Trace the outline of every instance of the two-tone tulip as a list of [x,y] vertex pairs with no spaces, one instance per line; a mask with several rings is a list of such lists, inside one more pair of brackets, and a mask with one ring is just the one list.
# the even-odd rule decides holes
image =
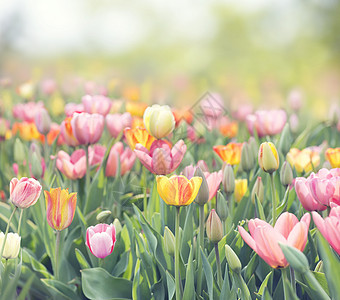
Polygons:
[[29,207],[35,204],[39,198],[41,193],[42,188],[39,182],[33,178],[28,178],[24,177],[20,179],[13,178],[10,183],[10,197],[11,201],[16,207],[24,209]]
[[149,133],[146,129],[138,126],[139,127],[133,128],[129,128],[129,127],[124,129],[124,133],[126,140],[127,143],[132,150],[134,150],[137,144],[141,144],[144,147],[149,150],[152,144],[156,139],[151,135]]
[[87,229],[86,236],[86,244],[89,249],[93,255],[99,258],[104,258],[112,253],[115,245],[116,239],[116,235],[115,228],[113,224],[109,225],[105,224],[98,224],[95,226],[91,226]]
[[243,145],[243,143],[237,143],[231,142],[226,145],[222,145],[214,146],[213,149],[225,163],[232,165],[235,165],[240,163],[241,157],[241,153]]
[[64,142],[69,146],[74,146],[72,147],[79,145],[79,143],[74,134],[74,131],[71,123],[72,117],[68,117],[61,123],[60,128],[60,134]]
[[261,168],[264,171],[271,174],[272,173],[279,168],[279,157],[276,148],[274,144],[270,142],[265,142],[260,145],[260,147],[258,155],[258,161]]

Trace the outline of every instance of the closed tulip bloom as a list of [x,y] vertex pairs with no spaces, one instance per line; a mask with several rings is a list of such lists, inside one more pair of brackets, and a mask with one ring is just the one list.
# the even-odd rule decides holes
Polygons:
[[[20,246],[21,238],[17,233],[11,233],[13,232],[9,233],[8,233],[4,249],[2,257],[6,259],[12,259],[17,258],[18,255],[20,250]],[[2,247],[4,239],[5,236],[3,232],[0,232],[0,249],[2,249]]]
[[340,206],[340,168],[337,168],[329,170],[324,168],[319,170],[316,174],[312,173],[307,180],[311,193],[316,200],[320,203],[324,205],[329,206],[333,202]]
[[262,179],[261,177],[257,177],[257,178],[254,185],[252,190],[251,197],[252,203],[255,203],[255,195],[262,204],[264,197],[264,188],[263,184]]
[[258,160],[259,164],[263,171],[267,172],[268,173],[272,173],[279,168],[279,157],[276,148],[274,144],[270,142],[265,142],[260,145],[260,147],[258,155]]
[[233,165],[239,164],[241,159],[241,153],[243,145],[243,143],[236,143],[232,142],[224,146],[222,145],[214,146],[213,149],[219,156],[222,160],[228,164]]
[[315,224],[321,233],[335,251],[340,255],[340,241],[339,237],[340,227],[340,206],[332,207],[329,216],[324,219],[316,212],[312,212],[313,219]]
[[165,141],[159,140],[155,140],[152,144],[149,150],[141,145],[142,144],[137,144],[134,151],[136,155],[144,166],[151,172],[158,175],[166,175],[171,173],[178,167],[181,162],[183,158],[187,148],[183,140],[178,141],[172,148]]
[[131,127],[132,123],[132,118],[130,113],[126,112],[122,114],[108,114],[105,119],[106,119],[106,125],[112,137],[116,138],[125,128],[130,127]]
[[242,170],[248,172],[252,169],[253,169],[255,165],[255,161],[256,157],[253,155],[252,146],[249,144],[251,143],[244,143],[242,148],[241,155],[241,164]]
[[125,128],[124,130],[124,134],[126,138],[126,142],[133,151],[135,148],[136,144],[140,144],[144,147],[149,150],[152,144],[156,139],[151,135],[149,133],[145,128],[139,127],[135,127],[137,128]]
[[297,177],[295,180],[295,190],[298,198],[304,208],[308,211],[322,211],[324,210],[328,207],[318,202],[312,195],[307,182],[307,179],[303,177]]
[[224,164],[222,170],[223,175],[222,180],[222,182],[225,192],[230,194],[234,192],[235,188],[235,178],[233,169],[231,165],[229,164]]
[[215,244],[219,242],[222,239],[223,235],[223,228],[222,223],[218,215],[214,209],[212,209],[208,217],[206,224],[206,231],[208,238],[211,242]]
[[51,126],[51,120],[49,115],[46,109],[42,108],[43,109],[38,110],[35,116],[35,122],[37,129],[38,130],[40,134],[46,135],[50,130]]
[[167,226],[165,226],[164,231],[164,243],[165,249],[168,254],[172,256],[174,256],[175,250],[175,237],[173,233],[171,231]]
[[202,182],[198,193],[194,201],[198,204],[198,205],[203,206],[209,201],[209,187],[205,176],[202,171],[199,167],[195,167],[195,170],[194,175],[189,178],[191,178],[194,176],[200,177],[202,180]]
[[76,207],[77,197],[77,193],[69,193],[67,189],[63,189],[59,188],[51,188],[50,191],[51,192],[45,191],[44,192],[46,202],[47,214],[47,220],[50,227],[56,230],[60,231],[68,227],[72,223]]
[[333,169],[334,168],[340,168],[340,147],[336,148],[328,148],[325,153],[326,158],[330,163]]
[[10,197],[11,201],[16,207],[24,209],[29,207],[35,204],[39,198],[41,193],[42,188],[39,182],[32,178],[28,178],[24,177],[20,179],[13,178],[10,183]]
[[99,258],[104,258],[112,253],[115,245],[116,239],[116,235],[115,228],[113,224],[109,225],[105,224],[98,224],[95,226],[91,226],[87,229],[86,236],[86,244],[90,250],[93,255]]
[[118,162],[120,162],[120,175],[122,176],[132,169],[133,166],[135,162],[136,156],[134,152],[129,148],[125,147],[124,149],[124,146],[122,142],[117,142],[119,143],[114,144],[111,149],[109,154],[105,171],[105,175],[108,177],[115,177],[116,175],[117,170],[118,166]]
[[175,126],[175,119],[171,110],[169,106],[165,105],[163,106],[155,104],[149,107],[144,111],[143,119],[145,127],[151,135],[158,139],[164,138],[168,135],[174,130]]
[[85,151],[82,149],[78,149],[71,154],[71,156],[64,151],[62,150],[59,151],[57,157],[56,165],[59,171],[63,173],[67,178],[74,180],[79,179],[84,177],[86,173],[86,160]]
[[285,161],[282,166],[280,172],[280,180],[282,185],[286,186],[290,185],[293,181],[293,173],[290,164],[289,165],[287,161]]
[[45,107],[44,106],[43,102],[39,101],[40,102],[32,102],[22,103],[15,105],[12,112],[14,117],[23,121],[28,122],[33,122],[35,121],[35,117],[38,111]]
[[72,129],[75,137],[81,145],[85,145],[94,144],[98,142],[103,132],[104,128],[104,117],[99,114],[95,114],[81,113],[79,114],[74,114],[72,120],[71,119]]
[[302,173],[303,172],[307,173],[311,172],[314,168],[318,167],[320,163],[320,156],[318,152],[314,151],[310,148],[306,148],[302,150],[297,149],[295,148],[291,148],[287,155],[287,161],[289,162],[291,166],[295,168],[298,173]]
[[112,105],[112,101],[110,99],[103,95],[92,95],[94,96],[88,95],[86,95],[82,97],[82,101],[84,108],[85,112],[92,114],[96,113],[105,116],[109,113],[110,110]]
[[183,175],[174,175],[169,178],[165,176],[160,175],[156,177],[157,185],[157,190],[160,196],[166,204],[176,206],[185,206],[189,205],[193,202],[196,197],[202,182],[202,177],[194,177],[189,180]]
[[76,103],[68,103],[67,105],[66,103],[64,110],[66,117],[72,117],[74,113],[78,113],[85,112],[85,109],[83,104],[81,102],[80,104]]
[[74,131],[71,123],[72,117],[68,117],[61,123],[60,130],[60,134],[62,137],[65,143],[69,146],[75,146],[79,145],[79,143],[74,134]]
[[307,240],[308,230],[310,222],[310,215],[307,213],[302,217],[300,223],[295,215],[287,212],[284,212],[277,220],[273,229],[271,225],[264,221],[256,218],[249,221],[248,226],[250,234],[242,227],[238,226],[239,233],[245,242],[269,265],[273,268],[283,268],[289,266],[279,245],[279,243],[293,247],[301,251],[304,250]]
[[243,197],[244,196],[246,192],[248,187],[248,183],[247,179],[236,179],[235,182],[235,189],[234,193],[236,202],[240,202]]

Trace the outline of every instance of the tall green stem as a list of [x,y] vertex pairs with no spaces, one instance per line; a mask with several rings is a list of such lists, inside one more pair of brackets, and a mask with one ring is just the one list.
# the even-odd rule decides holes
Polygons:
[[295,294],[296,294],[296,289],[295,274],[294,269],[290,266],[289,265],[290,271],[291,285]]
[[0,253],[0,261],[2,258],[6,242],[9,229],[11,221],[13,217],[15,212],[17,209],[17,207],[15,207],[8,221],[8,223],[6,229],[4,238]]
[[86,187],[85,185],[86,190],[86,194],[87,194],[89,190],[90,180],[90,173],[89,158],[89,154],[88,147],[90,146],[86,145],[85,147],[86,159]]
[[143,205],[144,215],[147,220],[147,218],[147,186],[147,178],[146,169],[143,165],[142,167],[142,181],[144,194],[143,201]]
[[176,294],[176,300],[180,300],[182,299],[181,294],[180,284],[180,280],[179,257],[180,259],[179,254],[180,246],[179,225],[180,207],[176,207],[176,211],[175,230],[175,274]]
[[282,277],[282,281],[284,292],[284,298],[285,300],[289,300],[288,294],[288,290],[286,289],[288,289],[287,285],[288,279],[288,268],[286,267],[287,268],[283,268],[281,269]]
[[221,268],[220,258],[219,254],[218,243],[215,243],[214,247],[215,247],[216,262],[217,270],[217,275],[219,276],[217,276],[219,288],[222,289],[222,284],[223,284]]
[[58,267],[59,261],[59,254],[60,238],[60,232],[61,231],[57,230],[56,235],[56,240],[55,257],[55,277],[58,281],[59,279],[59,265]]
[[276,215],[276,205],[277,207],[276,195],[275,188],[274,177],[273,173],[270,174],[271,182],[272,198],[272,223],[273,227],[275,225],[277,216]]
[[20,235],[21,223],[22,223],[23,209],[21,209],[20,214],[18,226],[18,230],[17,231],[18,235]]
[[44,144],[44,159],[47,170],[48,168],[48,161],[49,163],[48,156],[48,146],[47,135],[45,135]]
[[200,254],[200,249],[204,250],[204,205],[200,206],[199,207],[199,239],[198,256],[198,268],[197,287],[197,292],[199,296],[201,294],[202,280],[202,274],[203,276],[202,269],[202,258]]

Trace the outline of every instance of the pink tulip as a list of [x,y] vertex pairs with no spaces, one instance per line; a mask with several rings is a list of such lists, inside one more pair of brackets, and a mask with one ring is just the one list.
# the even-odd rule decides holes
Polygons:
[[86,94],[92,95],[99,94],[97,95],[102,95],[106,96],[108,92],[105,86],[104,86],[93,81],[88,81],[84,83],[84,89]]
[[130,113],[126,112],[122,114],[108,114],[106,117],[106,125],[112,137],[116,138],[126,127],[131,127],[132,125],[132,118]]
[[304,208],[308,211],[322,211],[324,210],[328,207],[324,205],[315,200],[310,191],[309,186],[307,182],[307,179],[303,177],[297,177],[295,180],[295,189],[297,196],[301,203]]
[[42,93],[46,95],[50,95],[54,93],[56,91],[57,87],[56,82],[52,79],[46,79],[41,82],[41,86],[40,86]]
[[310,215],[307,213],[302,217],[300,223],[294,214],[285,212],[278,218],[274,228],[271,225],[264,221],[256,218],[249,221],[248,226],[250,234],[242,227],[238,226],[239,233],[245,242],[268,264],[273,268],[285,267],[289,265],[279,245],[279,243],[285,244],[294,247],[300,251],[304,250],[307,240],[308,231],[310,220]]
[[204,172],[205,177],[209,188],[209,201],[215,196],[220,185],[223,177],[222,170],[219,170],[221,171],[211,173],[207,172]]
[[17,178],[13,178],[10,183],[10,198],[12,202],[16,207],[21,208],[27,208],[36,203],[40,195],[42,188],[39,182],[32,178],[28,178],[24,177],[19,180]]
[[14,171],[15,176],[18,176],[19,170],[19,165],[17,163],[13,163],[12,167],[13,169],[13,173]]
[[13,111],[13,116],[23,121],[30,122],[34,122],[36,113],[42,108],[44,108],[44,104],[41,102],[28,102],[26,103],[21,103],[14,106]]
[[245,121],[247,116],[251,114],[253,110],[253,109],[252,105],[248,104],[238,105],[236,112],[235,110],[232,115],[233,115],[234,118],[240,121]]
[[124,146],[122,142],[117,142],[111,149],[108,158],[106,167],[105,174],[108,177],[112,177],[116,176],[118,165],[119,161],[120,163],[120,175],[122,176],[132,168],[134,164],[136,157],[135,153],[128,147],[127,146],[124,150]]
[[340,205],[340,168],[336,168],[329,170],[325,168],[321,168],[315,175],[314,171],[307,179],[307,180],[311,193],[316,200],[323,205],[330,206],[330,203],[334,202],[338,205]]
[[116,239],[116,235],[115,228],[113,224],[109,225],[105,224],[98,224],[95,226],[91,226],[87,229],[86,236],[86,244],[90,250],[93,255],[99,258],[104,258],[112,253],[115,245]]
[[74,180],[79,179],[84,177],[86,173],[86,159],[85,152],[83,149],[81,149],[74,151],[70,157],[66,152],[62,151],[62,150],[58,152],[57,158],[56,165],[59,171],[63,173],[67,178]]
[[94,166],[102,163],[106,151],[106,147],[101,145],[95,145],[93,146],[89,146],[89,162],[90,166]]
[[68,117],[72,117],[74,113],[78,113],[85,112],[85,109],[83,104],[71,103],[69,103],[65,105],[64,111],[66,116]]
[[88,95],[86,95],[82,97],[82,102],[87,113],[96,113],[105,116],[108,114],[111,108],[112,102],[110,99],[105,96],[101,95],[92,95],[94,96]]
[[287,120],[287,116],[285,110],[257,110],[254,114],[246,116],[246,121],[248,129],[250,134],[254,134],[254,130],[256,130],[259,137],[275,135],[281,132]]
[[36,112],[35,119],[35,124],[39,133],[45,135],[50,132],[51,126],[51,119],[46,109],[45,108],[41,108]]
[[187,148],[183,140],[179,140],[171,149],[169,145],[165,142],[161,140],[157,140],[152,143],[150,150],[148,150],[140,144],[137,144],[134,151],[141,162],[148,170],[155,174],[160,175],[166,175],[171,173],[178,167],[181,162],[183,158]]
[[101,137],[104,127],[104,117],[99,114],[95,114],[81,113],[79,114],[75,113],[72,118],[71,122],[73,133],[75,137],[81,145],[85,145],[94,144],[98,142]]
[[336,206],[332,208],[331,209],[329,216],[324,219],[316,212],[312,212],[314,222],[317,227],[321,233],[329,243],[334,250],[340,255],[340,238],[339,234],[340,230],[340,206]]

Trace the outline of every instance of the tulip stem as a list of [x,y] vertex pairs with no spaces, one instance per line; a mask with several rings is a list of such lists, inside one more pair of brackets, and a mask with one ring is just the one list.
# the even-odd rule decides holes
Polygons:
[[179,227],[180,213],[180,206],[176,207],[176,211],[175,230],[175,274],[176,294],[176,300],[181,300],[181,299],[180,278],[179,259],[180,259],[179,255],[180,245]]
[[203,276],[202,269],[202,258],[200,254],[200,249],[204,250],[204,205],[200,206],[199,207],[199,238],[198,257],[198,268],[197,287],[197,294],[199,295],[201,294],[202,280],[202,274]]
[[285,300],[289,300],[288,291],[287,283],[288,281],[288,268],[286,267],[287,268],[283,268],[281,269],[282,277],[282,281],[284,292],[284,298]]
[[47,135],[45,135],[44,144],[44,159],[46,168],[48,168],[47,164],[48,162],[48,146]]
[[56,240],[55,257],[55,277],[58,281],[59,279],[59,269],[58,265],[59,261],[59,254],[60,238],[60,232],[61,231],[57,230],[56,235]]
[[223,280],[222,277],[221,267],[220,258],[219,254],[218,243],[215,243],[214,245],[216,257],[217,274],[218,284],[220,289],[222,289]]
[[[87,193],[88,195],[90,183],[90,173],[89,158],[89,154],[88,147],[90,146],[86,145],[85,146],[86,163],[86,185],[85,185]],[[87,200],[88,202],[88,199]]]
[[291,285],[295,294],[296,294],[296,289],[295,274],[294,269],[290,266],[289,265],[290,271]]
[[8,222],[6,229],[5,234],[2,245],[0,253],[0,261],[2,258],[3,254],[7,238],[7,237],[9,230],[10,224],[15,212],[17,209],[16,205],[14,209],[12,212],[12,214],[11,214],[9,219]]
[[20,235],[21,223],[22,223],[23,209],[21,209],[19,219],[18,228],[17,232],[19,236]]
[[146,169],[143,165],[142,167],[142,178],[144,195],[143,200],[143,205],[144,215],[147,220],[147,180]]
[[272,225],[274,226],[276,222],[276,204],[277,206],[276,195],[275,188],[274,177],[273,173],[270,173],[271,182],[272,196]]

